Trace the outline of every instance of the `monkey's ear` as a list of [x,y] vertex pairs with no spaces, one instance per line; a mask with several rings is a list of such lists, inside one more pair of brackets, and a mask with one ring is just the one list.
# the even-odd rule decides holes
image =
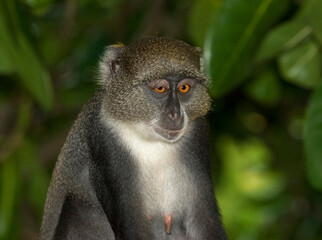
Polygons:
[[120,60],[119,56],[120,54],[123,50],[124,46],[121,42],[117,44],[113,45],[107,47],[101,60],[99,64],[99,72],[100,70],[99,83],[102,85],[107,85],[110,80],[111,76],[116,73],[117,73],[120,68]]

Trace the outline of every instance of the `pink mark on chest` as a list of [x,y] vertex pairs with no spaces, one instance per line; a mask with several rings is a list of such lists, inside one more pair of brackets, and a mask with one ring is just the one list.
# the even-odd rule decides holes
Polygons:
[[166,214],[164,218],[165,227],[165,231],[167,234],[171,234],[172,228],[172,214]]

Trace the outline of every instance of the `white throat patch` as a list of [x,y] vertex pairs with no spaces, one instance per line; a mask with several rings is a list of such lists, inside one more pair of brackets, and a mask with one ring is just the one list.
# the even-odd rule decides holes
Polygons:
[[134,158],[140,172],[141,189],[141,193],[147,213],[152,215],[172,213],[177,212],[187,207],[182,205],[183,202],[187,204],[192,203],[188,200],[192,198],[191,193],[196,192],[192,190],[193,184],[189,176],[188,170],[181,161],[179,154],[180,144],[182,144],[182,139],[172,143],[155,137],[152,128],[142,123],[122,123],[120,120],[107,123],[112,127],[120,140],[130,152]]

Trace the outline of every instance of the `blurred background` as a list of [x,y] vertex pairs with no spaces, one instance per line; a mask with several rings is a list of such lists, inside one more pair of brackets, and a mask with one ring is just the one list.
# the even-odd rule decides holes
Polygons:
[[213,110],[208,116],[211,129],[212,170],[216,193],[228,234],[231,240],[290,240],[322,240],[322,82],[321,78],[322,58],[322,0],[316,0],[139,0],[0,0],[0,239],[37,239],[47,189],[54,164],[68,132],[82,106],[93,94],[98,87],[96,83],[98,61],[104,50],[105,46],[119,42],[126,44],[147,35],[164,35],[174,37],[203,48],[206,70],[212,80],[210,92],[213,98]]

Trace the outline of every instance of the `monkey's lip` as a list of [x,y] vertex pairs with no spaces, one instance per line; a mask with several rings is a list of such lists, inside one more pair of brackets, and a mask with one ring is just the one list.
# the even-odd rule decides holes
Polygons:
[[178,139],[179,139],[180,136],[182,136],[183,132],[184,129],[172,130],[166,129],[159,126],[153,125],[152,126],[154,130],[154,131],[162,137],[169,141],[174,141]]

